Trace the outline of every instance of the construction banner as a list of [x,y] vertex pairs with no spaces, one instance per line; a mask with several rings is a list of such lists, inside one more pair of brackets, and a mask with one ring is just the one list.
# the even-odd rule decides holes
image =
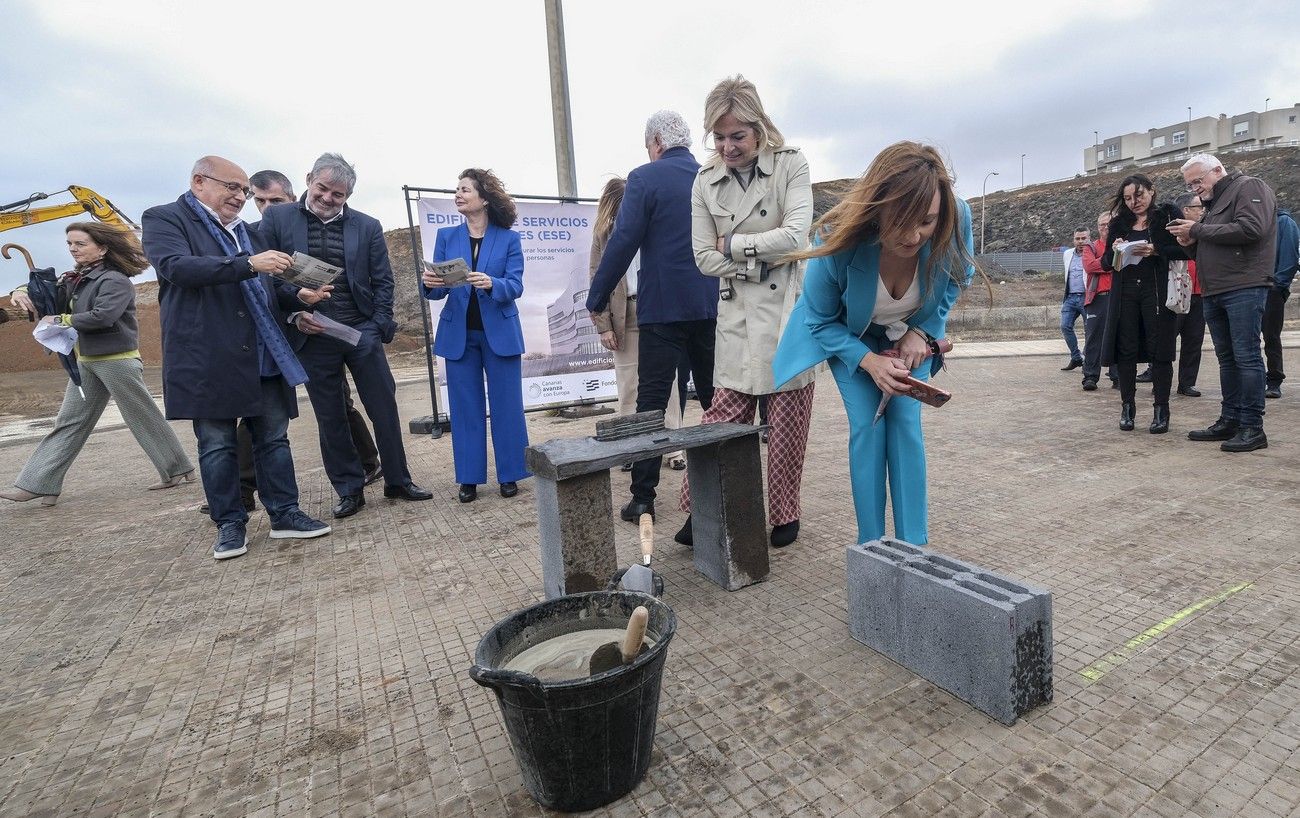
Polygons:
[[[524,259],[523,294],[517,301],[526,350],[522,358],[523,391],[525,410],[572,405],[617,397],[612,354],[603,348],[585,306],[588,289],[590,244],[597,206],[585,203],[516,201],[518,213],[514,228],[520,235]],[[417,203],[418,224],[426,261],[431,261],[437,229],[458,225],[463,221],[451,198],[420,198]],[[436,374],[439,408],[448,413],[445,361],[438,359]],[[431,310],[431,326],[436,329],[445,300],[428,302]]]

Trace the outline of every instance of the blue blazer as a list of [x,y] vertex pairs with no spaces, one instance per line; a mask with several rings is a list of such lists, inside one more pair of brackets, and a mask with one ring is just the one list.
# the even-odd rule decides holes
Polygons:
[[[293,299],[284,299],[269,276],[255,274],[248,265],[247,255],[264,250],[259,232],[248,231],[254,246],[235,256],[228,255],[182,198],[176,202],[149,208],[142,217],[144,251],[158,275],[163,354],[164,411],[169,419],[233,419],[264,414],[255,329],[239,282],[258,276],[276,322],[291,343],[301,344],[301,335],[283,320],[289,311],[302,306]],[[282,397],[294,418],[298,414],[293,389],[281,377]]]
[[[344,269],[358,313],[377,324],[382,342],[389,343],[397,329],[393,316],[394,279],[380,221],[362,212],[347,207],[344,213]],[[269,248],[289,253],[307,251],[307,214],[304,195],[298,202],[275,205],[267,209],[257,227]],[[285,285],[289,294],[296,295],[299,288]]]
[[[806,268],[802,292],[781,336],[773,363],[774,378],[777,388],[800,373],[835,356],[852,372],[871,347],[860,336],[871,322],[879,280],[880,244],[874,239],[835,255],[812,258]],[[947,316],[964,285],[969,284],[975,269],[971,264],[960,275],[961,285],[944,269],[943,286],[933,287],[925,273],[931,249],[928,243],[919,250],[918,265],[923,302],[916,313],[906,319],[906,323],[938,338],[945,336]],[[970,209],[965,200],[957,199],[959,215],[956,237],[973,257],[973,239]],[[941,363],[937,358],[932,360],[932,373]]]
[[605,311],[614,288],[624,276],[639,249],[641,269],[637,281],[637,316],[639,324],[717,319],[720,279],[703,275],[696,264],[692,242],[691,191],[700,166],[687,147],[673,147],[664,152],[660,159],[636,168],[629,174],[624,198],[597,270],[590,284],[586,306],[592,315]]
[[[522,355],[525,349],[516,301],[522,294],[524,260],[519,233],[489,223],[480,248],[478,269],[493,279],[492,289],[485,291],[467,285],[427,288],[421,282],[421,291],[425,298],[432,300],[449,300],[441,313],[435,337],[434,353],[448,360],[459,360],[464,354],[466,343],[466,320],[470,297],[477,298],[485,336],[492,353],[504,357]],[[472,258],[468,227],[463,224],[441,228],[437,231],[433,256],[435,263],[462,257],[468,266]]]

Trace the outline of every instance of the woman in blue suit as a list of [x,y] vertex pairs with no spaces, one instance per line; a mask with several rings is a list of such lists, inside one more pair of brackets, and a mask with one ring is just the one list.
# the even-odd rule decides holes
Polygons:
[[517,211],[500,180],[488,170],[467,169],[460,175],[454,201],[465,222],[437,230],[433,259],[437,263],[461,257],[470,268],[467,285],[448,287],[443,279],[426,270],[422,277],[422,293],[430,300],[448,299],[442,311],[435,336],[434,353],[446,359],[455,470],[462,504],[477,499],[477,485],[486,483],[486,429],[487,411],[483,383],[486,375],[496,473],[502,497],[514,497],[518,492],[517,481],[529,476],[523,458],[528,441],[523,409],[521,366],[524,344],[516,301],[522,294],[524,261],[519,233],[511,230]]
[[[850,471],[860,543],[883,537],[887,476],[896,538],[918,545],[928,543],[926,476],[919,401],[904,396],[908,374],[925,381],[943,365],[933,342],[945,335],[947,314],[974,272],[970,207],[954,194],[951,176],[935,148],[902,141],[885,149],[842,201],[818,222],[813,246],[791,258],[809,258],[801,296],[783,332],[773,365],[777,386],[827,359],[844,401],[849,424]],[[883,394],[893,396],[879,422],[872,422]],[[897,351],[898,358],[879,354],[889,348]]]

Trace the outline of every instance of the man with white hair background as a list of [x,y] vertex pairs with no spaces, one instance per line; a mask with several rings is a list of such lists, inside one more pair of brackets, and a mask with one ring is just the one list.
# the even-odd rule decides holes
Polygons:
[[[712,400],[715,334],[719,292],[718,279],[704,276],[696,265],[692,243],[691,190],[700,167],[690,150],[690,128],[678,112],[663,110],[652,115],[646,123],[644,142],[650,161],[628,174],[626,191],[604,253],[590,284],[586,306],[592,315],[605,310],[611,294],[639,249],[642,260],[637,283],[636,312],[640,335],[637,411],[665,410],[683,353],[689,358],[695,390],[702,406],[707,409]],[[635,522],[643,512],[653,514],[662,458],[656,457],[633,464],[630,502],[619,512],[622,519]]]
[[1188,191],[1197,194],[1206,208],[1199,223],[1184,219],[1171,221],[1167,229],[1194,255],[1202,289],[1205,318],[1219,363],[1222,404],[1219,418],[1207,429],[1190,431],[1188,438],[1195,441],[1220,441],[1223,452],[1244,452],[1268,447],[1263,425],[1265,402],[1265,368],[1261,350],[1261,324],[1276,254],[1276,201],[1273,191],[1261,180],[1235,171],[1229,174],[1217,157],[1205,153],[1193,155],[1181,168]]

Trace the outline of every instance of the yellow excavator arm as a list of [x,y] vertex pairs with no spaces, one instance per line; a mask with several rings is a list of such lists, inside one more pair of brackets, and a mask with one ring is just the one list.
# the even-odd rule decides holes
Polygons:
[[[88,215],[102,222],[126,226],[139,233],[140,227],[109,200],[89,188],[71,185],[63,191],[59,191],[54,194],[37,193],[25,199],[0,207],[0,231],[8,230],[58,219]],[[71,193],[75,202],[32,208],[32,204],[63,192]]]

